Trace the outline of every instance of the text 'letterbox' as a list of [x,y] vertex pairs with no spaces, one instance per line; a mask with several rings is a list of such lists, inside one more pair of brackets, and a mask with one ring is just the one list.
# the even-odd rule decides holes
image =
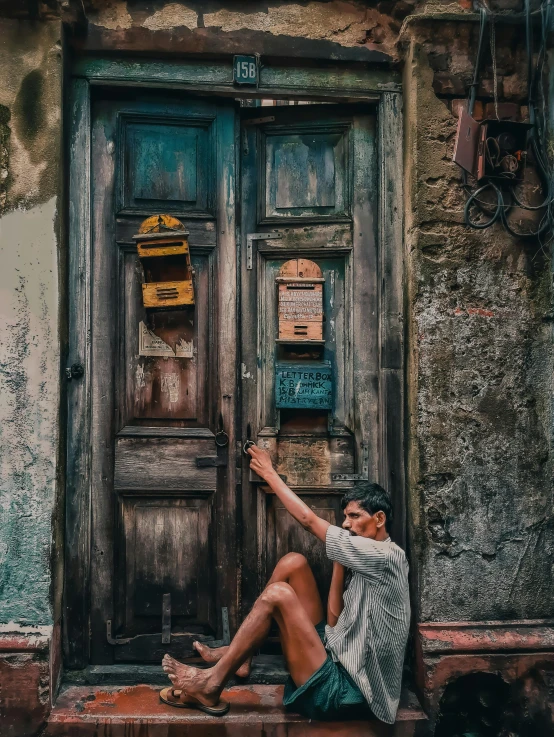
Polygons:
[[322,361],[288,362],[283,361],[276,364],[275,400],[277,408],[331,410],[333,405],[333,376],[330,361]]

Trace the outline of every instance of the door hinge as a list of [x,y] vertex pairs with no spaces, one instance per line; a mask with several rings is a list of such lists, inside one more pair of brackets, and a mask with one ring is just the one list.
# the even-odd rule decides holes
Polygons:
[[281,235],[277,233],[247,233],[247,239],[246,266],[247,270],[251,270],[253,266],[253,242],[259,240],[270,240],[281,239]]

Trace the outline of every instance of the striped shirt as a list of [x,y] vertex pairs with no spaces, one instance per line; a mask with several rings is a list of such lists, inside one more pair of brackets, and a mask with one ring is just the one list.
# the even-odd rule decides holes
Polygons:
[[345,530],[331,525],[326,532],[326,552],[328,557],[351,570],[352,576],[344,595],[344,607],[334,627],[327,626],[325,644],[333,659],[340,662],[359,687],[376,717],[387,723],[394,724],[400,696],[403,663],[410,622],[410,607],[408,583],[408,564],[404,551],[389,539],[382,541],[351,535]]

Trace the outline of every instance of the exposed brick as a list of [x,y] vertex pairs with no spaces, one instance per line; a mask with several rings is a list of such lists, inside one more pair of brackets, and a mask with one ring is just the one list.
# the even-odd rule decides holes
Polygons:
[[[459,118],[460,112],[462,109],[467,110],[468,104],[467,99],[453,99],[451,109],[454,117]],[[476,100],[474,105],[473,114],[473,118],[478,121],[483,120],[483,104],[480,100]]]
[[485,118],[496,118],[498,110],[498,117],[502,120],[511,120],[518,121],[520,118],[520,106],[515,103],[498,103],[497,107],[493,102],[491,103],[487,103],[485,107]]
[[433,84],[433,88],[437,95],[463,95],[466,91],[466,85],[464,81],[460,76],[441,72],[435,73]]
[[49,687],[49,666],[45,653],[29,652],[0,653],[0,733],[2,737],[34,737],[43,726],[50,710]]

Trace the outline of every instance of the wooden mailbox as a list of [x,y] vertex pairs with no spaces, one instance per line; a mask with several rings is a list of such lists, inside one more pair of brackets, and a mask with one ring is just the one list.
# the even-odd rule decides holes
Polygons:
[[283,343],[306,342],[312,342],[323,343],[323,288],[324,280],[321,269],[315,262],[305,259],[300,258],[290,260],[283,264],[276,279],[278,286],[278,318],[279,322],[278,341]]
[[143,268],[144,278],[142,289],[144,307],[153,310],[166,310],[179,309],[194,304],[193,273],[188,242],[188,233],[180,221],[168,215],[155,215],[143,221],[137,235],[133,236],[137,244],[137,252]]

